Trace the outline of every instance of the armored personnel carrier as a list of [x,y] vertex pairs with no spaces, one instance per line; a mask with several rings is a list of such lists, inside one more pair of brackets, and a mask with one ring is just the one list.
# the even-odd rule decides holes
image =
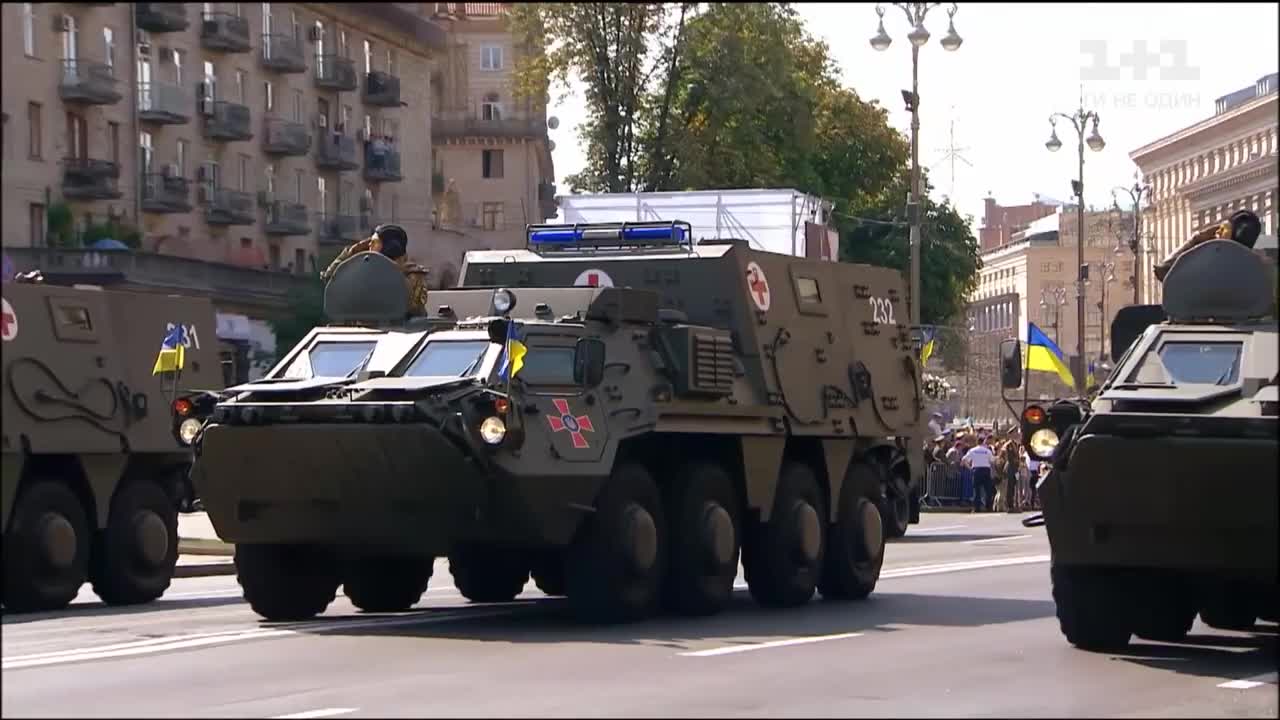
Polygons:
[[[51,610],[67,606],[87,579],[101,599],[112,605],[153,601],[168,589],[177,558],[177,502],[192,456],[189,443],[200,423],[175,383],[222,388],[218,348],[200,339],[212,340],[216,316],[209,300],[15,281],[3,288],[3,430],[0,520],[3,524],[3,603],[9,611]],[[161,343],[177,323],[183,327],[185,366],[179,378],[170,372],[151,375]]]
[[[1277,425],[1278,395],[1277,333],[1274,275],[1250,249],[1232,240],[1211,240],[1179,257],[1164,280],[1163,306],[1134,306],[1121,310],[1111,328],[1115,369],[1093,401],[1061,400],[1046,406],[1031,404],[1021,412],[1022,433],[1031,456],[1053,463],[1038,489],[1052,552],[1051,575],[1060,628],[1070,643],[1088,650],[1110,650],[1125,646],[1133,635],[1146,639],[1173,641],[1186,635],[1198,614],[1211,627],[1247,630],[1259,617],[1274,620],[1280,603],[1277,582]],[[1002,385],[1017,388],[1022,376],[1017,340],[1004,346]]]
[[531,578],[549,595],[565,594],[582,617],[606,621],[636,619],[665,606],[687,614],[717,613],[730,597],[741,553],[751,594],[765,606],[798,606],[819,590],[827,599],[863,598],[879,578],[886,534],[879,507],[888,487],[908,498],[923,474],[907,458],[921,420],[918,365],[907,328],[894,322],[902,310],[902,275],[889,269],[814,261],[751,250],[741,243],[697,244],[687,223],[640,223],[584,226],[530,226],[528,250],[467,255],[460,288],[431,292],[431,316],[407,318],[404,283],[393,263],[377,253],[357,254],[340,266],[326,288],[326,312],[338,325],[315,329],[262,380],[231,388],[196,441],[193,476],[218,536],[235,544],[238,578],[254,610],[268,619],[302,619],[324,611],[340,584],[354,605],[369,611],[404,610],[419,601],[437,557],[447,556],[456,587],[473,602],[509,601]]

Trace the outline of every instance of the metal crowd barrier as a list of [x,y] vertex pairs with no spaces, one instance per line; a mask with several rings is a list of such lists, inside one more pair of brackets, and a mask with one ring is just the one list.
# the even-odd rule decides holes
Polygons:
[[966,493],[964,479],[959,469],[950,467],[944,463],[934,462],[927,468],[926,483],[926,491],[922,501],[925,506],[938,507],[966,505],[971,503],[970,493]]

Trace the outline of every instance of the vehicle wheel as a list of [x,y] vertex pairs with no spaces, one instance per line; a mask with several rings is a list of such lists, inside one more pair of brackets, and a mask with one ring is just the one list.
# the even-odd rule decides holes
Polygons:
[[881,476],[880,484],[882,495],[879,505],[882,515],[884,531],[887,538],[894,539],[905,536],[909,526],[911,515],[911,499],[905,481],[900,482],[901,478],[891,476],[886,468],[878,464],[874,467]]
[[473,602],[484,603],[509,602],[521,593],[529,578],[528,561],[519,553],[502,549],[472,546],[458,548],[449,557],[449,567],[455,586],[464,597]]
[[171,498],[161,487],[151,481],[135,481],[122,486],[113,497],[107,528],[100,534],[91,562],[89,576],[96,594],[109,605],[126,605],[150,602],[160,597],[170,586],[178,556],[178,528],[177,511]]
[[881,515],[873,499],[857,493],[852,489],[866,483],[875,487],[875,468],[864,463],[858,463],[851,468],[838,501],[837,521],[829,527],[827,551],[822,575],[818,587],[824,598],[835,600],[860,600],[868,596],[876,586],[883,564],[885,540]]
[[565,572],[563,555],[557,552],[547,554],[534,562],[530,574],[539,590],[549,596],[564,596],[566,592]]
[[1239,631],[1250,631],[1256,624],[1258,616],[1257,607],[1253,597],[1253,589],[1241,583],[1225,582],[1206,588],[1201,597],[1199,613],[1204,623],[1216,629]]
[[1131,635],[1129,585],[1119,572],[1101,568],[1062,565],[1051,561],[1052,592],[1062,633],[1070,643],[1088,651],[1109,651],[1123,649],[1129,642]]
[[326,548],[307,545],[237,544],[234,559],[237,571],[237,579],[243,590],[245,599],[256,613],[270,621],[288,621],[305,620],[323,612],[333,600],[341,580],[338,555]]
[[4,604],[10,611],[23,612],[60,609],[68,605],[77,595],[87,576],[91,547],[91,529],[84,510],[75,494],[63,484],[49,480],[38,480],[27,486],[18,497],[3,544],[4,570]]
[[433,572],[434,557],[428,556],[385,554],[374,555],[357,554],[348,558],[343,577],[344,592],[353,605],[365,612],[398,612],[407,610],[417,604],[428,585]]
[[788,607],[801,605],[812,598],[823,567],[826,521],[820,488],[810,468],[802,463],[786,462],[781,471],[770,522],[755,525],[745,552],[745,575],[751,593],[758,603],[767,607]]
[[1185,638],[1194,624],[1197,609],[1193,588],[1178,578],[1156,578],[1142,583],[1144,590],[1137,596],[1141,611],[1133,613],[1133,629],[1136,636],[1143,639],[1162,642],[1178,642]]
[[664,600],[667,606],[678,613],[689,615],[710,615],[720,611],[730,602],[737,573],[740,549],[739,528],[732,479],[720,466],[708,463],[696,463],[682,468],[679,478],[667,488],[665,508],[670,528],[670,554],[668,575],[664,586]]
[[641,465],[630,464],[617,467],[597,496],[595,510],[583,522],[570,545],[566,558],[566,575],[568,598],[578,617],[596,622],[620,622],[641,619],[656,612],[667,559],[667,534],[661,494],[647,471]]

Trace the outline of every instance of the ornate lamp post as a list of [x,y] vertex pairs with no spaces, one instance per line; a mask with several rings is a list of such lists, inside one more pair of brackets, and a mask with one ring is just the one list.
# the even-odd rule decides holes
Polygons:
[[[908,208],[910,259],[910,321],[913,326],[919,326],[922,297],[920,273],[921,223],[921,207],[920,168],[918,158],[919,118],[918,69],[920,48],[928,42],[931,34],[924,28],[924,21],[929,11],[942,3],[911,2],[907,3],[891,3],[904,12],[912,29],[907,36],[912,48],[912,87],[910,93],[903,91],[903,96],[911,115],[910,137],[911,153],[911,178]],[[876,11],[880,19],[877,33],[869,42],[876,51],[884,51],[890,47],[892,40],[885,30],[883,18],[885,12],[884,5],[877,3]],[[963,42],[955,30],[953,18],[957,11],[957,5],[953,3],[948,11],[949,19],[948,34],[939,42],[946,51],[956,51]]]
[[1061,308],[1066,302],[1066,287],[1059,285],[1041,288],[1041,298],[1040,305],[1043,310],[1047,311],[1052,307],[1054,320],[1052,324],[1054,335],[1054,342],[1058,344],[1059,334],[1059,323]]
[[1113,257],[1099,263],[1100,300],[1097,305],[1100,312],[1100,344],[1098,356],[1100,361],[1105,360],[1107,355],[1106,348],[1106,338],[1107,324],[1106,305],[1108,285],[1115,281],[1114,269],[1116,264]]
[[1141,235],[1142,210],[1141,203],[1145,196],[1146,200],[1150,202],[1152,188],[1150,184],[1141,182],[1138,173],[1134,173],[1134,184],[1130,187],[1119,186],[1112,189],[1113,205],[1118,208],[1116,197],[1116,192],[1124,192],[1130,197],[1133,216],[1132,234],[1128,242],[1128,248],[1134,257],[1133,292],[1133,305],[1141,304],[1141,287],[1142,267],[1141,256],[1143,249],[1140,239]]

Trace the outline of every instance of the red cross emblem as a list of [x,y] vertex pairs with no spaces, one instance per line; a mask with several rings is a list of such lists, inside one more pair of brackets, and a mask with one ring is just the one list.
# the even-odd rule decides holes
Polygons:
[[585,432],[595,432],[590,417],[586,415],[576,416],[572,415],[568,402],[560,397],[552,401],[560,416],[550,415],[546,416],[552,432],[569,431],[575,449],[582,449],[589,448],[589,444],[583,434]]
[[0,300],[2,307],[0,307],[0,337],[5,341],[9,341],[16,337],[18,326],[17,317],[7,300]]
[[588,269],[580,274],[576,279],[574,283],[575,286],[600,287],[613,287],[613,283],[611,277],[603,271],[596,269]]
[[747,267],[748,285],[752,299],[759,310],[767,311],[771,304],[771,295],[767,279],[763,271],[757,263],[751,261]]

